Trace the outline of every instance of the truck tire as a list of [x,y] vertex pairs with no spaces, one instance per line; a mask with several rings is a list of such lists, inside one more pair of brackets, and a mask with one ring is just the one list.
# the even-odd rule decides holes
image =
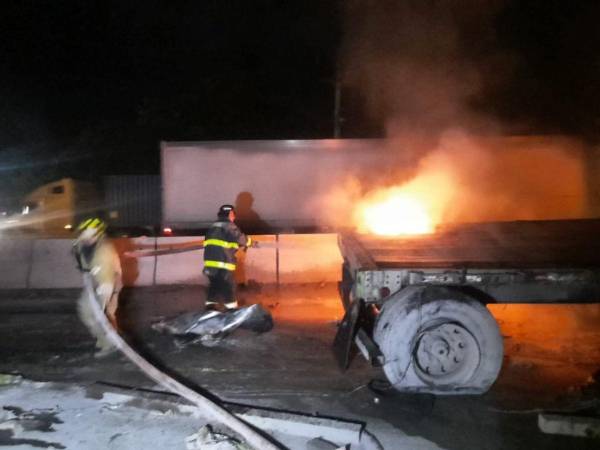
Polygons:
[[501,368],[503,357],[503,342],[498,325],[486,307],[478,301],[456,289],[441,287],[422,287],[412,286],[399,292],[385,303],[375,325],[374,338],[385,358],[383,368],[386,376],[394,388],[401,391],[441,394],[478,394],[487,391],[496,379]]

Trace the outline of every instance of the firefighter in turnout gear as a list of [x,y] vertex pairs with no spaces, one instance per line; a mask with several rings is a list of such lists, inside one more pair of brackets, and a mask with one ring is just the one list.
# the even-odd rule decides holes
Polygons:
[[204,243],[204,268],[203,272],[210,280],[206,303],[207,308],[215,309],[222,305],[227,309],[233,309],[238,307],[235,295],[235,285],[234,274],[236,267],[236,251],[241,248],[245,250],[249,247],[257,246],[249,237],[242,233],[235,224],[235,211],[233,205],[222,205],[218,212],[218,219],[206,233]]
[[[113,327],[117,328],[116,314],[118,306],[118,298],[122,285],[122,274],[120,261],[117,253],[113,245],[106,237],[106,225],[100,218],[91,218],[82,222],[77,229],[78,237],[73,244],[73,253],[76,259],[79,270],[86,272],[90,272],[93,277],[96,294],[96,300],[100,303],[100,307],[106,314]],[[94,356],[99,357],[112,353],[115,349],[104,334],[100,326],[95,321],[92,309],[87,299],[82,296],[78,302],[78,309],[79,317],[96,339],[97,352]]]

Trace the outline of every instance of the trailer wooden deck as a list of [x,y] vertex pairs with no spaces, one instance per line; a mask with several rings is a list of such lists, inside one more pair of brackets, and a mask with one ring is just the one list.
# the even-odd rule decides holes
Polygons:
[[344,258],[343,282],[346,297],[352,288],[358,297],[368,301],[377,301],[378,297],[372,293],[385,286],[393,293],[406,286],[428,284],[440,286],[448,285],[474,288],[487,296],[486,302],[600,302],[600,220],[567,220],[561,221],[533,221],[466,224],[447,226],[430,235],[396,238],[351,233],[339,234],[339,246]]
[[433,234],[408,237],[381,237],[373,235],[347,233],[340,235],[340,247],[345,258],[353,269],[377,269],[396,268],[417,269],[421,268],[478,269],[600,269],[600,220],[586,220],[534,221],[500,222],[445,226]]

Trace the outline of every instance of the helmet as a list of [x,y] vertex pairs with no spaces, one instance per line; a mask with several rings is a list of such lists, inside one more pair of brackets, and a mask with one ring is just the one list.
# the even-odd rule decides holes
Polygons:
[[96,218],[89,218],[80,223],[77,228],[77,232],[79,236],[79,239],[92,240],[98,239],[100,237],[106,232],[107,226],[105,222],[99,218],[95,217]]
[[230,215],[228,214],[233,211],[235,214],[235,209],[233,205],[228,204],[224,204],[219,208],[218,215],[219,218],[226,218]]

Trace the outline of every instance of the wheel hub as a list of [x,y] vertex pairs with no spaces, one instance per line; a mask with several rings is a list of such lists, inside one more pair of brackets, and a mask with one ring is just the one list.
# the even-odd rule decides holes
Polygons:
[[417,339],[413,354],[417,373],[423,380],[437,385],[442,384],[449,384],[467,381],[473,374],[479,363],[480,357],[480,349],[475,339],[468,330],[459,324],[453,323],[443,323],[443,324],[430,327],[421,332]]

